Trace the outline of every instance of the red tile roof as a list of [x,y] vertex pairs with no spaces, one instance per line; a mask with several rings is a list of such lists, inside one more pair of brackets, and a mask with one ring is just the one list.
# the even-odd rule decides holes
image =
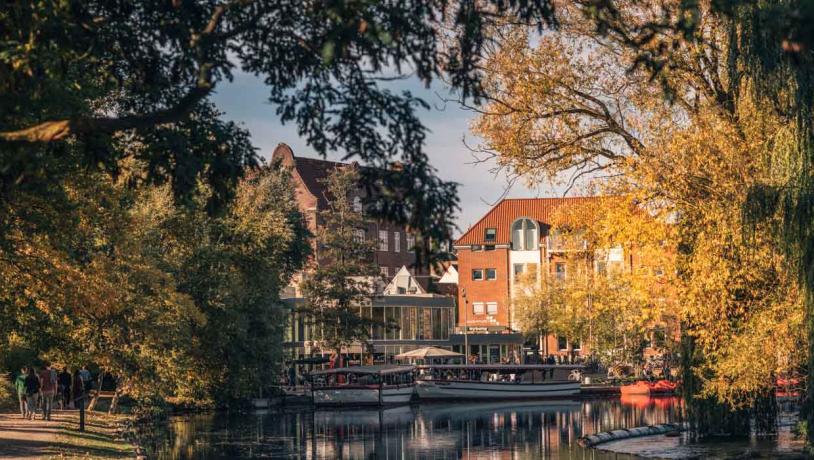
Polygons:
[[[599,200],[603,197],[568,197],[564,198],[550,198],[504,199],[495,206],[456,241],[454,245],[491,244],[509,244],[511,240],[511,225],[517,218],[528,217],[537,221],[542,227],[540,233],[541,238],[546,234],[545,230],[552,225],[556,210],[562,206],[570,206],[595,200]],[[496,240],[488,242],[484,241],[486,228],[496,228]]]

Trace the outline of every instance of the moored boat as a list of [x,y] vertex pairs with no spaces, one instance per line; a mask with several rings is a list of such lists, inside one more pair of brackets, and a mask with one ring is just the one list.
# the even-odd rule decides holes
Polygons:
[[493,365],[451,365],[417,366],[419,375],[416,384],[416,392],[420,400],[454,400],[458,399],[475,400],[524,399],[547,398],[565,398],[578,395],[580,391],[580,381],[568,379],[573,370],[583,368],[576,365]]
[[403,404],[409,403],[413,395],[415,386],[414,373],[414,366],[394,365],[378,365],[374,366],[359,366],[336,368],[311,373],[313,402],[318,406],[383,406]]
[[633,384],[625,385],[619,388],[622,395],[627,395],[673,394],[677,387],[676,383],[665,380],[660,380],[655,382],[638,381]]

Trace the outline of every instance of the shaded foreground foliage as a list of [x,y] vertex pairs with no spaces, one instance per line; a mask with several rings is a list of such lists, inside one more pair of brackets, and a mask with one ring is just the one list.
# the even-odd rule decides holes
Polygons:
[[[294,203],[288,172],[271,167],[238,184],[235,199],[217,216],[210,216],[200,207],[189,209],[176,206],[167,186],[135,191],[98,173],[61,184],[71,193],[64,202],[40,203],[40,207],[61,216],[59,230],[46,233],[25,233],[17,229],[6,234],[6,245],[19,257],[0,263],[4,279],[2,347],[5,368],[13,369],[35,357],[14,352],[31,349],[42,358],[73,365],[91,361],[117,376],[124,390],[137,399],[174,396],[205,404],[252,395],[274,383],[285,317],[277,294],[304,261],[309,249],[300,215]],[[18,204],[24,210],[27,200]]]

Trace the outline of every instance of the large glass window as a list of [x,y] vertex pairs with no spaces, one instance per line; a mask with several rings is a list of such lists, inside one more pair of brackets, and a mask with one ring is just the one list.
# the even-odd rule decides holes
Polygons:
[[382,251],[388,251],[388,232],[384,230],[380,230],[379,233],[379,250]]
[[373,320],[376,324],[374,326],[373,330],[372,339],[376,340],[380,340],[384,339],[384,307],[373,307]]
[[385,307],[385,319],[389,327],[390,326],[398,326],[390,329],[385,332],[385,337],[390,340],[396,340],[400,338],[400,322],[399,311],[400,307]]
[[533,220],[526,218],[516,220],[512,226],[512,250],[535,250],[538,248],[539,236],[537,224]]
[[442,338],[443,334],[442,309],[440,308],[432,308],[432,325],[433,325],[431,338],[437,340]]

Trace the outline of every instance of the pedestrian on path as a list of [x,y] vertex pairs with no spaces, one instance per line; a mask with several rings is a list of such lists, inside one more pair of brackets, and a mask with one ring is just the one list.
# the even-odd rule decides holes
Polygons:
[[71,375],[69,372],[67,367],[64,367],[62,371],[58,376],[58,386],[60,409],[64,410],[71,407]]
[[39,380],[36,375],[34,368],[30,368],[25,380],[27,409],[28,409],[27,417],[29,420],[34,418],[36,411],[40,386]]
[[89,388],[89,384],[91,380],[92,376],[91,377],[91,372],[88,370],[86,365],[84,365],[79,372],[80,377],[82,380],[84,388],[87,389]]
[[40,371],[39,378],[41,398],[42,402],[43,420],[50,420],[53,406],[54,396],[56,395],[57,383],[56,374],[51,367],[49,363],[46,363],[44,368]]
[[19,402],[21,415],[24,419],[27,418],[28,411],[27,407],[26,390],[26,378],[28,373],[28,369],[25,365],[21,369],[14,382]]
[[75,370],[74,372],[72,386],[71,385],[72,393],[72,399],[75,407],[78,409],[80,404],[84,404],[84,399],[80,399],[84,396],[84,383],[81,377],[80,370]]

